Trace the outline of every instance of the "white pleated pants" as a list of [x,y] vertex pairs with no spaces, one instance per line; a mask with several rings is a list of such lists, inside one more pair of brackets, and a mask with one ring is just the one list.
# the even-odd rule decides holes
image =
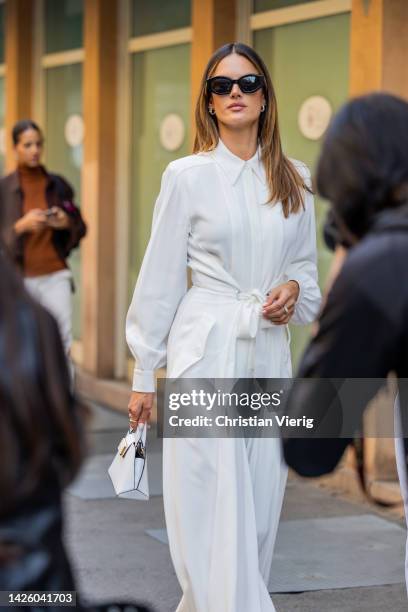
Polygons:
[[51,274],[35,277],[28,277],[24,279],[25,287],[35,300],[37,301],[53,315],[58,324],[64,347],[66,354],[69,355],[72,343],[72,306],[71,283],[72,273],[68,268]]
[[164,507],[171,554],[174,566],[183,594],[176,612],[271,612],[275,610],[267,588],[276,536],[287,477],[287,468],[284,462],[280,440],[273,438],[212,438],[187,439],[163,439],[163,455]]

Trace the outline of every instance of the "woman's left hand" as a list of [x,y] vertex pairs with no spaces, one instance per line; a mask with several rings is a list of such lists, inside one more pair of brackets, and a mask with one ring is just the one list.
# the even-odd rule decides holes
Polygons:
[[293,314],[295,305],[298,298],[300,289],[298,283],[295,281],[292,280],[280,285],[269,292],[267,300],[262,309],[262,315],[277,325],[284,325],[288,323]]
[[68,216],[66,212],[59,207],[55,206],[50,209],[55,213],[53,215],[48,217],[47,221],[47,225],[53,229],[66,229],[70,226],[70,221]]

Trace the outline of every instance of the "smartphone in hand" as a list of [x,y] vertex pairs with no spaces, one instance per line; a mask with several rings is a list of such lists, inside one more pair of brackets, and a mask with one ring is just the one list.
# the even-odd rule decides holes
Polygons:
[[57,215],[57,210],[53,209],[49,209],[45,211],[45,215],[47,218],[52,217]]

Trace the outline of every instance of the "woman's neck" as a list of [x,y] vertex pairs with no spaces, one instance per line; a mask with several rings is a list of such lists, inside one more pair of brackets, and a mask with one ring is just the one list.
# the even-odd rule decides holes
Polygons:
[[17,168],[20,173],[32,175],[39,175],[43,173],[43,171],[41,165],[33,166],[29,166],[25,164],[21,164],[19,163]]
[[254,125],[244,130],[232,130],[220,125],[219,130],[219,135],[222,141],[229,150],[235,155],[246,161],[253,157],[257,151],[258,143],[258,124]]

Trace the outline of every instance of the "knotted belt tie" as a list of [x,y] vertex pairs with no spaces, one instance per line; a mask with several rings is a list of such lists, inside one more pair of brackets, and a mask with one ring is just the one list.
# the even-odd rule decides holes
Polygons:
[[202,291],[224,296],[229,296],[232,300],[236,300],[239,304],[230,326],[228,336],[226,340],[224,357],[221,364],[221,368],[220,377],[227,378],[235,378],[236,342],[237,339],[244,339],[255,340],[251,352],[249,375],[253,375],[255,369],[256,343],[257,333],[259,329],[264,329],[273,327],[273,323],[261,315],[262,306],[266,300],[266,295],[256,288],[246,291],[235,290],[233,287],[229,288],[220,288],[204,287],[194,283],[194,287]]

